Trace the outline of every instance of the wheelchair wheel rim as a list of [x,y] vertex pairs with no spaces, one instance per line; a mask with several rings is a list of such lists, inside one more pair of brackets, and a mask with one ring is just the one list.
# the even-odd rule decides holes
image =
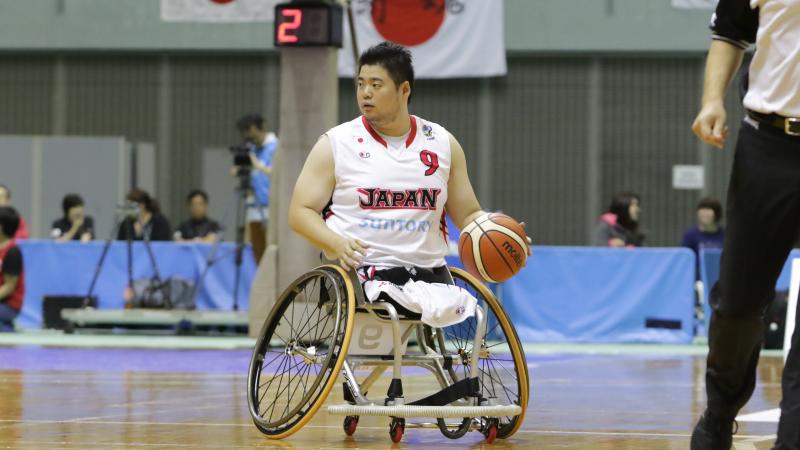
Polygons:
[[[515,331],[512,324],[492,293],[472,276],[458,269],[452,268],[451,272],[456,285],[464,288],[477,298],[487,317],[487,332],[479,364],[480,382],[482,395],[494,397],[502,404],[516,404],[522,407],[522,414],[518,416],[509,416],[501,418],[498,428],[498,437],[504,438],[513,434],[520,426],[527,407],[529,386],[527,362]],[[458,353],[471,357],[476,321],[473,317],[456,325],[437,330],[437,344],[449,352]],[[449,370],[451,375],[460,379],[470,375],[469,366],[463,364],[459,368],[455,366]]]
[[[262,333],[251,362],[248,396],[252,416],[261,431],[267,434],[283,437],[294,432],[293,428],[307,416],[312,415],[327,395],[331,386],[330,380],[338,377],[340,362],[331,365],[334,356],[339,359],[349,338],[348,331],[352,326],[348,309],[347,288],[337,289],[334,273],[324,270],[315,270],[299,278],[281,296],[282,301],[273,309]],[[326,301],[307,301],[321,298],[323,290],[331,297]],[[301,307],[297,301],[302,295],[306,300]],[[277,329],[284,323],[282,330]]]

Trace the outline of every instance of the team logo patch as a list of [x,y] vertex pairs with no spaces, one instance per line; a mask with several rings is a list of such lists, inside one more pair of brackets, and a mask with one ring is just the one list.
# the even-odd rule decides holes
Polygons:
[[363,151],[361,151],[358,153],[360,157],[366,159],[366,158],[370,158],[371,154],[369,152]]
[[426,138],[430,140],[434,138],[433,136],[433,132],[432,127],[426,124],[423,124],[421,128],[422,132],[422,133]]
[[462,315],[466,312],[466,308],[462,305],[463,306],[458,306],[455,311],[456,315]]

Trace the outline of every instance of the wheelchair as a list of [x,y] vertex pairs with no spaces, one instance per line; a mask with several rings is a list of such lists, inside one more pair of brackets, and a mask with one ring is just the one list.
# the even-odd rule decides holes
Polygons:
[[[490,290],[470,274],[458,268],[448,268],[453,284],[465,289],[478,299],[476,313],[460,323],[443,328],[434,328],[422,323],[416,314],[401,315],[392,301],[367,302],[354,270],[348,273],[337,265],[323,265],[299,277],[279,297],[264,324],[256,343],[249,367],[247,393],[249,410],[256,427],[270,439],[283,439],[302,429],[322,407],[341,374],[344,404],[327,406],[328,414],[344,416],[343,428],[346,435],[354,435],[360,416],[382,416],[390,418],[389,435],[394,443],[401,441],[406,428],[438,428],[446,438],[458,439],[470,431],[482,432],[487,443],[512,436],[521,426],[529,400],[528,368],[522,346],[510,320]],[[439,391],[418,400],[407,402],[403,395],[401,372],[402,366],[416,366],[428,370],[438,382]],[[367,398],[367,392],[391,366],[392,378],[385,397],[374,401]],[[406,418],[433,418],[436,422],[406,423]],[[361,370],[361,380],[357,379],[356,370]]]

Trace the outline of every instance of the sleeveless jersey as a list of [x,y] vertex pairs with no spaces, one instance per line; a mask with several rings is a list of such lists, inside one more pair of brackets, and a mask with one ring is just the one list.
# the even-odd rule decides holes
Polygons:
[[335,186],[331,201],[322,213],[327,225],[333,231],[345,237],[359,239],[370,246],[362,264],[376,267],[414,266],[430,268],[445,265],[444,257],[448,252],[447,230],[444,218],[444,209],[448,196],[447,188],[451,163],[451,152],[448,132],[439,125],[410,115],[411,127],[404,145],[392,146],[370,126],[363,116],[333,128],[326,133],[331,143],[335,168]]

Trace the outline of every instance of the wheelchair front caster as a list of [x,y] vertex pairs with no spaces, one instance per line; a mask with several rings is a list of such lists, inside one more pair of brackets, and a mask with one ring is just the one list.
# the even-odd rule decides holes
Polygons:
[[401,441],[404,431],[405,425],[405,418],[393,418],[390,425],[389,434],[392,442],[397,443]]
[[346,416],[344,420],[343,425],[344,431],[347,436],[351,436],[355,433],[359,419],[359,416]]
[[487,419],[486,427],[483,431],[485,438],[485,442],[488,444],[492,444],[497,437],[498,428],[498,424],[499,420],[495,418]]

